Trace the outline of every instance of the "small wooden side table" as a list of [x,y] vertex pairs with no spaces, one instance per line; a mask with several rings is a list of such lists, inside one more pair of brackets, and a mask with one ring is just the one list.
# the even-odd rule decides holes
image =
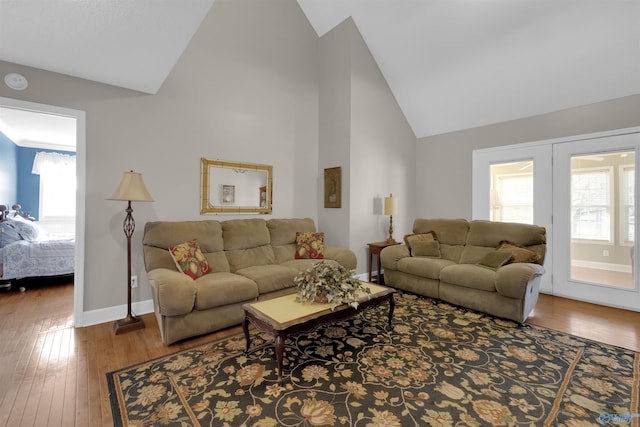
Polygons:
[[[394,242],[390,243],[386,241],[380,242],[368,243],[369,261],[368,282],[373,283],[384,284],[384,278],[381,274],[381,265],[380,254],[383,249],[387,247],[400,244],[400,242]],[[372,276],[373,262],[373,257],[375,254],[377,257],[377,269],[376,276]]]

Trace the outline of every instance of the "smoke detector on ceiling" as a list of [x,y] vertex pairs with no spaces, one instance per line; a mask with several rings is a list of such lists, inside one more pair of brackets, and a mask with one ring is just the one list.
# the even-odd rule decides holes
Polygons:
[[25,90],[28,86],[28,82],[26,78],[22,75],[17,73],[9,73],[5,75],[4,80],[5,84],[10,88],[16,90]]

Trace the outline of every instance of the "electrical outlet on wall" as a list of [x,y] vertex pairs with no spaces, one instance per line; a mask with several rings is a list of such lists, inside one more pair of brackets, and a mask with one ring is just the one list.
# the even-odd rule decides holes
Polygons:
[[609,250],[605,250],[607,249],[603,250],[603,255],[604,257],[608,257],[610,254],[609,255]]
[[137,288],[138,286],[138,279],[136,275],[132,275],[134,276],[131,276],[131,288]]

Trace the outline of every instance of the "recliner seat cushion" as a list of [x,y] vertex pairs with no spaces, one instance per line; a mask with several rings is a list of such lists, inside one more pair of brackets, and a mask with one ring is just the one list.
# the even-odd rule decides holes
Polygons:
[[397,270],[403,272],[430,279],[439,279],[441,270],[445,267],[450,265],[454,265],[455,263],[449,260],[436,258],[418,257],[407,257],[399,260],[397,264]]
[[274,264],[270,265],[252,266],[238,270],[235,272],[250,279],[256,283],[258,287],[258,291],[260,295],[294,286],[293,279],[297,273],[293,268]]
[[453,284],[470,288],[491,292],[495,292],[496,271],[473,264],[458,264],[448,266],[442,269],[440,273],[440,278],[441,282]]
[[204,310],[236,303],[255,300],[258,296],[258,288],[253,281],[241,275],[225,272],[210,273],[195,280],[196,293],[195,304],[195,309],[200,310]]

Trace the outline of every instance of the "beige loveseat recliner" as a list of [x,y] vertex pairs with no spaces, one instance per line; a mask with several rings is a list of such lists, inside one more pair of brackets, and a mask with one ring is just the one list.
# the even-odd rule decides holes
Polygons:
[[[296,243],[296,232],[316,232],[313,219],[274,219],[266,220],[257,218],[221,221],[211,220],[171,222],[148,222],[145,226],[143,241],[144,264],[152,291],[155,312],[163,342],[166,346],[183,339],[211,332],[242,323],[243,315],[242,304],[296,292],[293,279],[297,273],[311,267],[318,260],[306,259],[295,259]],[[195,239],[213,270],[195,280],[178,270],[167,248]],[[351,270],[356,269],[356,256],[350,249],[324,246],[324,259],[330,262],[338,263]]]
[[[384,269],[384,277],[386,285],[448,302],[460,306],[523,323],[537,302],[541,278],[545,271],[542,266],[546,251],[546,231],[544,227],[524,224],[458,219],[415,219],[412,232],[416,235],[434,233],[438,251],[427,256],[412,256],[406,244],[387,247],[381,251],[381,263]],[[492,258],[503,240],[511,243],[500,249],[501,252],[518,251],[517,246],[532,251],[537,259],[532,262],[506,262],[501,267],[485,261]]]

